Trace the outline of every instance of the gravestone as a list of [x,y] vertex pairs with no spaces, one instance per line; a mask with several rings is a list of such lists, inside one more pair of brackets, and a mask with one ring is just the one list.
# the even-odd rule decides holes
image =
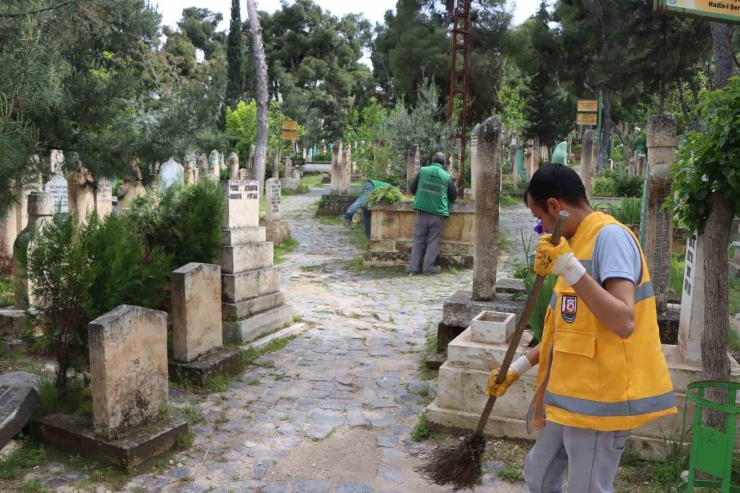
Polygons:
[[35,305],[34,285],[27,275],[26,265],[20,262],[21,258],[27,259],[36,244],[31,238],[31,230],[41,231],[48,222],[52,220],[53,212],[53,196],[47,193],[38,192],[27,195],[27,207],[29,218],[27,226],[21,231],[16,239],[13,247],[14,255],[14,301],[16,309],[24,309]]
[[3,217],[0,217],[0,255],[4,255],[9,257],[13,257],[13,246],[19,232],[17,227],[16,212],[16,206],[12,205]]
[[95,192],[95,206],[98,217],[102,220],[106,218],[112,211],[112,184],[110,180],[106,178],[101,178],[98,182],[96,191]]
[[249,170],[247,169],[240,169],[239,171],[238,180],[244,181],[249,179]]
[[214,349],[223,345],[221,321],[221,271],[218,265],[195,263],[190,263],[171,273],[172,298],[173,340],[174,357],[177,361],[190,362]]
[[266,181],[266,221],[271,222],[280,221],[281,219],[280,209],[281,191],[281,185],[280,180],[272,178]]
[[347,145],[343,150],[341,163],[339,168],[340,174],[339,193],[342,195],[347,195],[350,193],[351,183],[351,167],[352,169],[351,154],[352,150],[351,145]]
[[68,187],[67,180],[64,176],[63,171],[63,163],[64,159],[62,151],[56,150],[52,150],[50,160],[50,179],[44,184],[44,192],[51,194],[54,198],[54,210],[63,213],[67,213],[69,209],[68,206]]
[[273,244],[266,241],[266,229],[259,226],[259,194],[257,181],[221,182],[228,200],[223,222],[221,266],[222,270],[222,315],[224,340],[242,343],[249,342],[283,327],[293,321],[293,308],[285,303],[285,297],[280,291],[279,270],[273,266]]
[[178,380],[184,379],[196,385],[205,386],[217,375],[234,374],[243,370],[244,360],[240,350],[224,348],[221,307],[222,296],[221,285],[221,268],[217,265],[198,263],[190,263],[171,273],[172,297],[173,347],[174,361],[169,362],[169,379]]
[[118,213],[120,214],[126,211],[137,197],[142,196],[146,194],[146,190],[143,185],[141,171],[136,160],[132,160],[130,164],[130,171],[124,177],[124,183],[119,187],[118,194]]
[[41,404],[40,399],[35,389],[31,386],[17,386],[0,383],[0,450],[16,435],[21,432],[31,418],[33,414]]
[[658,313],[663,313],[667,309],[673,235],[672,210],[664,210],[663,205],[671,196],[672,181],[670,177],[670,167],[675,160],[677,141],[677,128],[674,116],[652,116],[648,123],[648,135],[647,144],[649,151],[649,179],[647,199],[646,240],[645,253],[656,298]]
[[224,211],[223,229],[230,229],[250,227],[254,227],[258,226],[259,218],[259,187],[257,181],[228,180],[220,182],[226,197],[226,203]]
[[584,185],[587,197],[590,201],[591,195],[591,182],[593,174],[593,163],[594,141],[594,131],[589,129],[585,133],[582,141],[581,164],[580,173],[581,179]]
[[517,161],[516,157],[518,146],[518,142],[515,134],[514,133],[509,146],[509,157],[512,169],[512,180],[515,187],[517,186],[520,178],[517,167]]
[[239,159],[235,152],[231,152],[228,159],[229,165],[229,180],[239,180]]
[[740,242],[735,241],[731,244],[734,250],[734,254],[733,258],[729,260],[729,274],[731,278],[735,278],[740,277]]
[[332,161],[331,178],[330,195],[339,195],[341,175],[340,167],[341,163],[342,140],[338,140],[334,142],[332,150]]
[[185,159],[184,178],[184,185],[192,185],[196,183],[196,179],[195,174],[196,170],[195,165],[195,158],[193,154],[188,154]]
[[158,421],[166,411],[168,399],[167,334],[167,313],[134,306],[122,305],[90,322],[88,330],[94,430],[97,435],[107,440],[114,440],[139,426]]
[[497,271],[499,215],[499,207],[501,172],[500,154],[496,150],[500,144],[501,132],[501,122],[500,117],[491,117],[480,126],[478,132],[479,160],[476,172],[477,176],[476,181],[482,192],[476,199],[476,217],[474,233],[475,242],[474,257],[473,290],[472,297],[473,301],[492,301],[496,295],[495,291]]
[[527,144],[527,176],[530,181],[533,175],[536,170],[535,164],[534,145],[534,139],[528,139]]
[[291,158],[286,156],[285,161],[284,178],[292,178],[293,172],[293,162]]
[[50,414],[34,417],[30,426],[31,436],[37,441],[60,448],[71,454],[83,455],[99,460],[106,460],[124,469],[137,466],[166,451],[174,445],[180,437],[188,433],[188,425],[182,418],[168,414],[167,313],[134,306],[122,305],[92,321],[88,326],[91,385],[93,405],[92,419],[82,414]]
[[160,169],[160,180],[162,189],[167,189],[178,183],[182,183],[184,179],[184,170],[183,166],[172,158],[170,158],[167,162],[162,165]]
[[645,171],[645,164],[646,158],[645,154],[638,153],[637,160],[637,175],[639,176],[643,176]]
[[275,246],[279,246],[287,239],[291,237],[291,232],[289,222],[281,219],[280,209],[282,180],[271,179],[266,181],[266,212],[265,221],[260,223],[260,227],[265,227],[266,231],[266,238],[268,242],[272,242]]
[[682,291],[678,340],[678,348],[685,362],[691,365],[700,366],[702,362],[701,351],[701,341],[704,328],[705,295],[704,288],[704,236],[687,239],[685,263]]
[[198,159],[198,178],[197,176],[198,181],[205,180],[209,175],[209,171],[208,158],[203,152]]
[[95,194],[92,187],[93,179],[92,174],[83,167],[75,157],[78,167],[77,171],[73,171],[68,174],[68,203],[69,213],[73,215],[78,225],[82,225],[86,224],[88,214],[94,210],[95,206]]
[[217,150],[213,149],[211,152],[209,159],[210,163],[209,174],[215,181],[220,181],[220,172],[221,168],[220,165],[220,155]]
[[417,173],[418,173],[417,164],[419,157],[419,145],[414,145],[409,148],[407,159],[407,184],[407,193],[411,194],[411,184],[415,178]]
[[469,196],[471,200],[476,200],[477,192],[477,176],[476,176],[478,164],[478,132],[480,125],[476,124],[471,135],[470,148],[470,167],[471,175],[470,194]]

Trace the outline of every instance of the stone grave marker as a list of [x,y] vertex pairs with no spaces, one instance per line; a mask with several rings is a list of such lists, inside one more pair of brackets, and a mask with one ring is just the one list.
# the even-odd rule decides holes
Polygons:
[[284,177],[287,178],[292,178],[293,165],[293,161],[290,157],[286,157],[285,160],[285,164]]
[[207,156],[203,152],[198,159],[198,181],[206,179],[209,175],[209,171],[208,160]]
[[182,183],[184,179],[184,167],[179,163],[170,158],[167,162],[162,165],[160,169],[160,180],[162,189],[167,189],[178,183]]
[[701,366],[702,359],[701,354],[701,342],[704,325],[705,296],[704,289],[704,237],[688,238],[686,248],[685,267],[682,292],[678,339],[678,348],[685,362],[691,365]]
[[477,187],[477,179],[476,172],[478,164],[478,133],[479,125],[477,124],[474,128],[471,135],[470,148],[470,164],[471,180],[469,197],[472,201],[476,199]]
[[231,152],[228,159],[229,167],[229,180],[236,180],[240,179],[239,176],[239,159],[235,152]]
[[265,189],[266,193],[266,222],[273,222],[281,220],[280,206],[281,196],[281,183],[279,179],[271,179],[267,180]]
[[333,195],[339,194],[340,186],[340,171],[341,159],[342,141],[338,140],[334,142],[332,150],[332,162],[331,177],[330,194]]
[[140,426],[157,420],[166,412],[168,398],[167,329],[167,313],[134,306],[122,305],[92,321],[88,329],[92,394],[93,400],[93,422],[96,435],[108,440],[113,440]]
[[216,149],[211,151],[209,159],[210,163],[210,168],[209,173],[212,178],[216,181],[220,181],[220,155]]
[[226,194],[226,204],[224,210],[224,216],[222,225],[224,229],[232,229],[258,226],[259,222],[259,181],[234,180],[221,181],[222,188]]
[[191,263],[172,272],[173,338],[174,360],[169,363],[169,374],[171,379],[178,379],[184,377],[193,384],[203,386],[208,384],[216,375],[233,374],[243,370],[244,360],[242,352],[238,349],[223,348],[221,267],[213,264]]
[[53,196],[54,210],[62,213],[66,213],[69,211],[68,200],[68,185],[67,180],[62,174],[53,174],[44,186],[44,191]]
[[95,194],[95,203],[97,214],[100,219],[105,219],[112,211],[112,184],[110,180],[106,178],[103,178],[98,181],[98,185]]
[[21,431],[31,418],[34,412],[41,404],[39,397],[35,389],[30,386],[17,386],[4,384],[0,384],[0,450],[16,435]]
[[241,181],[248,180],[249,180],[249,170],[247,169],[240,169],[239,172],[238,176],[238,180],[243,180]]
[[658,314],[664,313],[667,309],[673,235],[672,210],[664,210],[663,205],[671,196],[672,181],[669,168],[674,163],[677,143],[677,128],[674,116],[654,116],[649,119],[647,144],[649,151],[649,177],[647,203],[646,240],[645,254],[655,292]]
[[478,129],[478,165],[476,169],[476,183],[482,192],[476,197],[476,219],[474,229],[475,246],[474,251],[474,267],[472,300],[477,301],[492,301],[496,298],[495,288],[497,272],[498,239],[499,221],[499,205],[501,174],[501,154],[496,151],[500,143],[501,133],[501,121],[499,116],[488,118]]
[[223,346],[223,337],[221,323],[221,269],[219,265],[196,263],[190,263],[174,271],[171,275],[172,297],[173,339],[174,357],[177,361],[190,362],[218,347]]

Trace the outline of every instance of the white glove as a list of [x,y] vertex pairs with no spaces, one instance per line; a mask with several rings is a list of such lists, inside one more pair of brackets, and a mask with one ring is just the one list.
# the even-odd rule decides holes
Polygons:
[[553,274],[561,276],[570,287],[580,281],[582,277],[586,274],[586,270],[578,259],[577,260],[572,252],[568,252],[558,257],[553,265],[552,272]]

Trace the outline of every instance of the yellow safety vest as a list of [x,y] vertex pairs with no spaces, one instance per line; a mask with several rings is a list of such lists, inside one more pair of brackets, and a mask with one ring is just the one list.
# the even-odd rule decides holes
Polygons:
[[[562,278],[558,279],[546,318],[540,353],[537,389],[528,417],[528,429],[540,429],[546,420],[567,426],[605,431],[631,430],[659,417],[677,413],[675,398],[668,368],[661,346],[654,293],[644,255],[641,249],[642,276],[635,290],[635,330],[629,338],[621,339],[597,319],[575,292]],[[598,234],[605,226],[613,224],[623,226],[611,216],[595,211],[583,221],[570,243],[573,252],[590,274],[592,257]],[[625,227],[638,245],[637,237]]]

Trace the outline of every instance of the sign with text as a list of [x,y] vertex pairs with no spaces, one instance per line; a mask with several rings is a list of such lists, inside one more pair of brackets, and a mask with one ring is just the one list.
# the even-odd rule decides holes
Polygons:
[[657,13],[681,15],[713,19],[730,23],[740,23],[740,0],[654,0],[654,9]]
[[591,112],[595,113],[598,112],[598,100],[578,100],[578,112]]
[[598,124],[598,113],[577,113],[577,125],[586,125],[593,126]]
[[288,130],[297,131],[298,126],[298,122],[296,121],[289,120],[283,122],[282,127],[283,130]]

